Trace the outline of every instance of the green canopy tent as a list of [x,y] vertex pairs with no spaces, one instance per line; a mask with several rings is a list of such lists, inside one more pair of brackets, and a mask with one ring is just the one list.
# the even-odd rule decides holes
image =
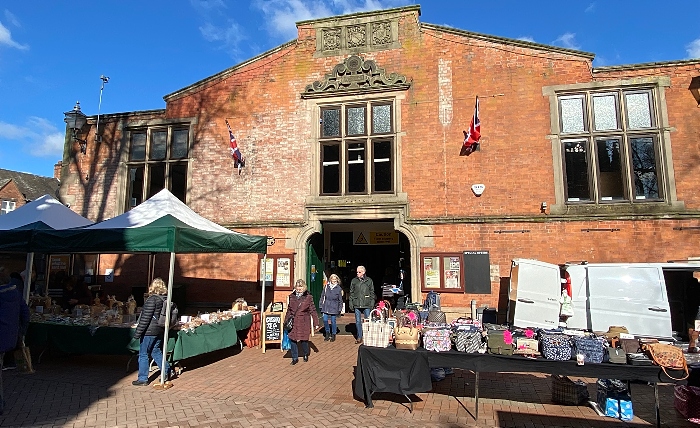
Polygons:
[[[35,240],[36,231],[66,229],[86,226],[94,223],[74,212],[57,200],[49,195],[45,195],[35,200],[30,202],[15,210],[0,216],[0,251],[7,252],[27,253],[26,268],[26,279],[30,279],[32,275],[33,260],[35,251],[32,244]],[[31,280],[27,280],[28,285],[24,287],[24,300],[28,302]]]
[[[265,254],[267,249],[267,237],[245,234],[229,230],[197,214],[168,191],[164,189],[133,209],[121,215],[84,228],[65,230],[46,230],[36,231],[30,246],[36,251],[82,253],[170,253],[167,304],[171,305],[175,258],[175,253],[256,253]],[[168,331],[165,332],[164,343],[168,343]],[[165,383],[165,374],[161,372],[161,383]],[[170,311],[167,318],[169,324]],[[164,352],[163,363],[166,357]]]

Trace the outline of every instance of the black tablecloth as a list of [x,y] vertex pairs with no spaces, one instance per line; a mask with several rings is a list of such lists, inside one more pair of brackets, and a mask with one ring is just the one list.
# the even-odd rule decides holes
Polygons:
[[354,394],[364,400],[368,407],[372,407],[371,395],[375,392],[391,392],[399,394],[410,394],[431,391],[430,367],[444,367],[459,368],[479,372],[534,372],[596,378],[606,378],[626,380],[638,380],[655,383],[660,381],[664,382],[673,381],[665,376],[658,366],[637,366],[609,363],[577,365],[576,361],[555,361],[542,358],[532,359],[521,356],[506,356],[487,354],[473,354],[454,351],[444,352],[429,352],[422,348],[415,350],[398,350],[391,346],[384,348],[368,347],[363,345],[358,348],[358,357],[355,375]]
[[372,407],[371,395],[375,392],[391,392],[405,395],[430,391],[432,387],[427,351],[421,352],[398,350],[393,347],[385,348],[370,347],[362,345],[358,347],[358,358],[355,373],[354,394],[364,400],[368,407]]

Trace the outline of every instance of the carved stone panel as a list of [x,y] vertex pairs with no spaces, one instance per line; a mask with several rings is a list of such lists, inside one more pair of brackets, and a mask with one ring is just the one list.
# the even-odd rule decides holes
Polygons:
[[333,95],[338,93],[355,91],[370,90],[400,90],[407,89],[410,85],[405,76],[395,73],[387,74],[383,68],[378,67],[374,61],[370,60],[365,61],[363,58],[357,55],[352,55],[334,67],[332,72],[326,75],[323,81],[316,81],[308,85],[301,97],[310,97],[327,94]]
[[349,26],[346,28],[347,34],[347,48],[353,48],[362,47],[366,46],[367,42],[366,25],[360,25],[358,26]]
[[376,46],[379,45],[387,45],[393,42],[393,38],[391,28],[391,22],[387,21],[381,22],[373,23],[371,32],[372,36],[372,45]]
[[328,29],[324,29],[322,33],[323,46],[323,50],[337,50],[341,49],[341,38],[342,28],[330,28]]

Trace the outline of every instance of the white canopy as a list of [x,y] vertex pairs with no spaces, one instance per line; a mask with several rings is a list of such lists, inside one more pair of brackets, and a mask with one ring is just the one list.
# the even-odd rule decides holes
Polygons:
[[6,214],[0,216],[0,230],[9,230],[39,222],[41,222],[53,229],[64,229],[85,226],[94,223],[74,212],[57,200],[49,195],[45,195]]

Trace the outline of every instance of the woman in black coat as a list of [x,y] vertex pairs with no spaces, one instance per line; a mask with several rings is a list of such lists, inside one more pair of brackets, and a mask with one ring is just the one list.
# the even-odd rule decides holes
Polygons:
[[295,291],[289,296],[288,303],[288,308],[284,322],[286,326],[288,319],[293,319],[293,329],[288,333],[291,343],[292,365],[297,364],[299,354],[298,346],[301,345],[303,356],[303,360],[307,363],[309,355],[309,346],[308,342],[311,332],[313,318],[313,325],[315,330],[320,329],[318,316],[312,295],[308,293],[306,284],[304,280],[300,279],[295,282]]
[[[152,357],[161,371],[163,370],[162,364],[162,360],[164,328],[158,325],[158,319],[167,297],[167,288],[164,282],[161,278],[155,278],[148,289],[149,296],[146,300],[140,314],[134,337],[136,339],[140,340],[140,345],[138,361],[139,370],[137,380],[131,383],[136,386],[146,386],[149,382],[148,377],[150,362],[149,357]],[[165,367],[166,377],[170,376],[171,370],[166,358]]]

